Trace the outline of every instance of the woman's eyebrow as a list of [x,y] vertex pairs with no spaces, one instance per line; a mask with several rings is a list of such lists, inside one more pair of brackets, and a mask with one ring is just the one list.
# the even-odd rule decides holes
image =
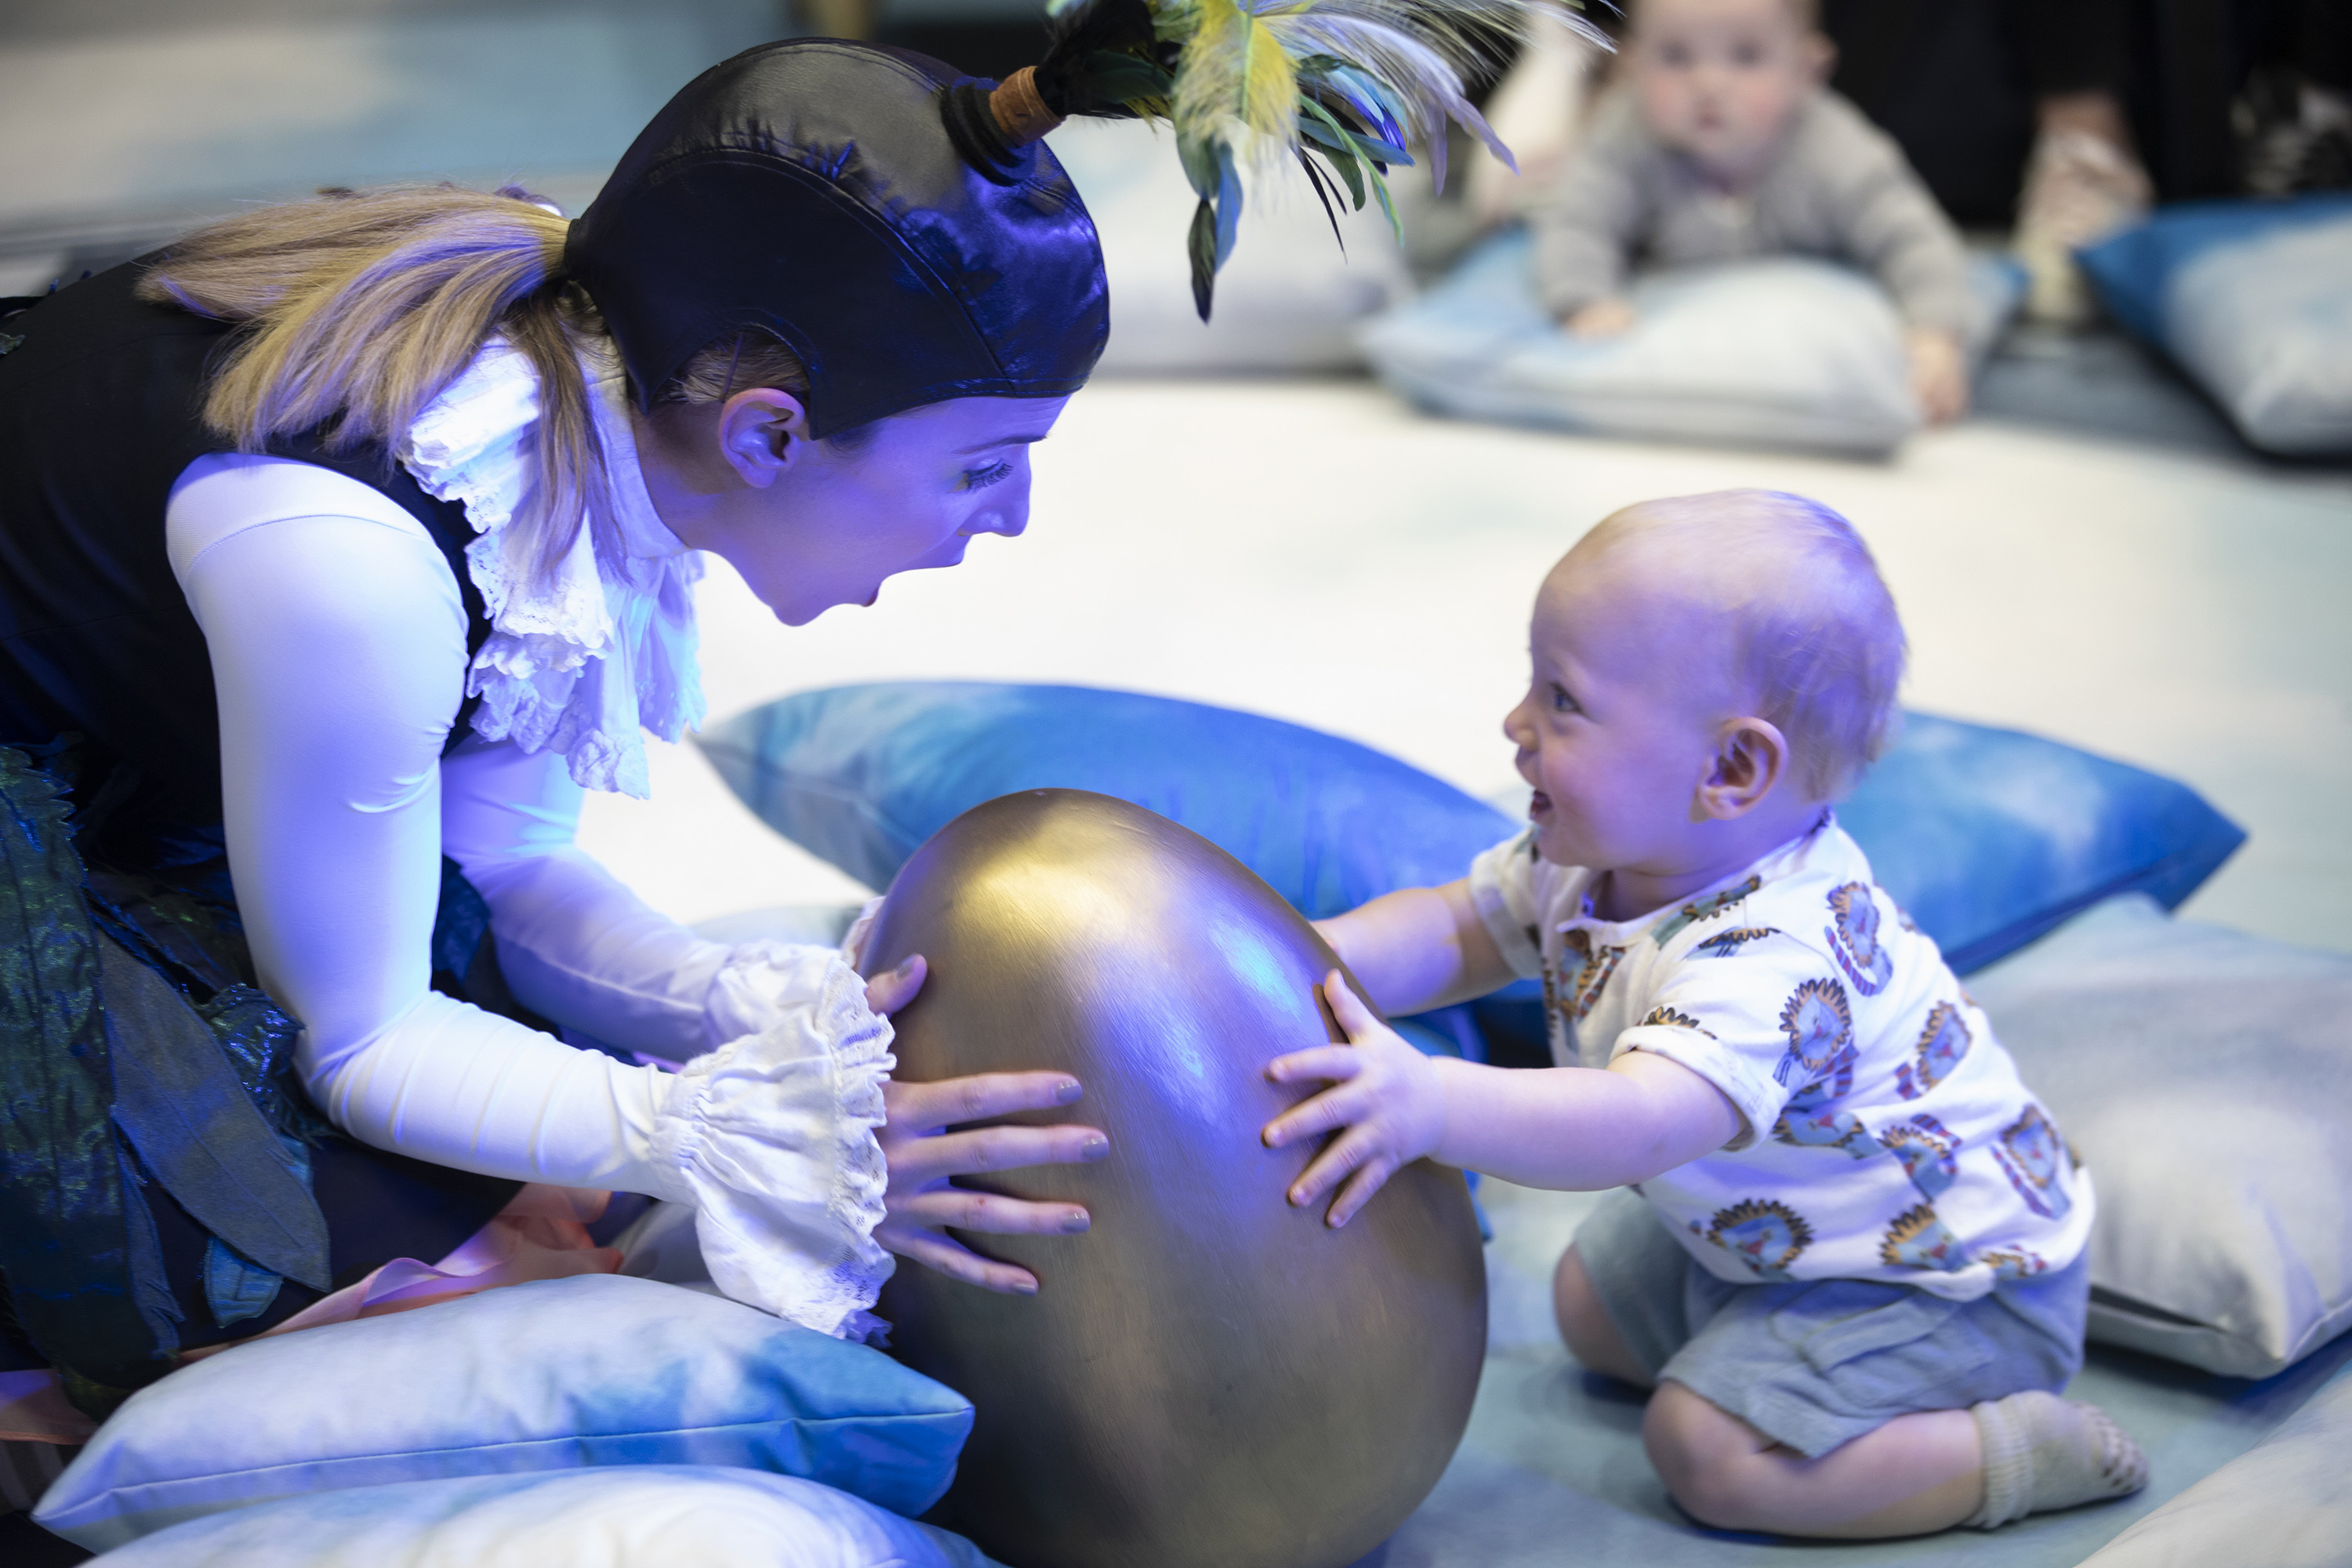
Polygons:
[[1011,435],[992,438],[979,444],[956,450],[958,455],[976,455],[1005,445],[1034,444],[1046,439],[1050,432],[1037,432],[1031,434]]

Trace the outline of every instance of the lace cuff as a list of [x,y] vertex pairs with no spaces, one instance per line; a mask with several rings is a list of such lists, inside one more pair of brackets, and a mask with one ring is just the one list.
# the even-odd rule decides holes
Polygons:
[[894,1262],[871,1235],[882,1218],[888,1175],[875,1130],[885,1122],[883,1084],[892,1066],[890,1025],[866,1007],[862,980],[832,951],[761,942],[743,944],[727,966],[741,984],[773,1003],[765,1025],[688,1062],[677,1074],[654,1135],[654,1162],[665,1173],[676,1173],[697,1208],[697,1237],[713,1280],[727,1296],[829,1335],[859,1340],[881,1325],[869,1310]]

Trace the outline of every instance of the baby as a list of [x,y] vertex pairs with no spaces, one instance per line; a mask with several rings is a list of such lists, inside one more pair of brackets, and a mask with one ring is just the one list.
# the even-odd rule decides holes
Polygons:
[[1642,0],[1633,5],[1620,85],[1604,96],[1553,200],[1535,216],[1538,285],[1546,307],[1579,336],[1622,332],[1634,317],[1621,290],[1629,256],[1641,252],[1664,266],[1790,253],[1844,258],[1869,268],[1894,297],[1906,321],[1913,384],[1926,416],[1939,423],[1964,413],[1969,393],[1963,340],[1975,313],[1960,239],[1892,142],[1822,84],[1834,51],[1813,27],[1813,0]]
[[1342,1226],[1398,1168],[1423,1156],[1539,1188],[1612,1189],[1558,1265],[1554,1297],[1562,1337],[1583,1365],[1655,1390],[1643,1424],[1646,1449],[1679,1504],[1716,1528],[1859,1539],[1979,1526],[2137,1490],[2147,1473],[2139,1449],[2098,1410],[2054,1396],[2082,1364],[2093,1184],[1938,952],[1886,895],[1829,807],[1887,742],[1906,647],[1893,602],[1852,525],[1820,504],[1782,493],[1736,491],[1639,504],[1607,518],[1552,568],[1534,608],[1529,693],[1504,721],[1533,794],[1528,830],[1481,856],[1462,882],[1391,894],[1320,925],[1374,1003],[1416,1012],[1541,975],[1556,1068],[1517,1071],[1423,1056],[1373,1017],[1334,971],[1325,991],[1349,1043],[1285,1055],[1266,1069],[1275,1081],[1331,1084],[1264,1129],[1273,1148],[1339,1130],[1291,1188],[1297,1205],[1334,1194],[1326,1222]]

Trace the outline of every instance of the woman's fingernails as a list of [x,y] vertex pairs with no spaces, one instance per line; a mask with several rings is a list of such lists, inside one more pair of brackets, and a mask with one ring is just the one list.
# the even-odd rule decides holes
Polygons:
[[1066,1105],[1073,1103],[1081,1099],[1084,1091],[1081,1084],[1076,1079],[1066,1079],[1055,1087],[1055,1095],[1056,1103]]
[[1090,1227],[1090,1217],[1086,1212],[1076,1212],[1064,1217],[1061,1229],[1066,1234],[1075,1234],[1087,1232]]
[[1105,1158],[1109,1151],[1109,1142],[1106,1136],[1097,1134],[1089,1138],[1081,1145],[1080,1157],[1086,1161],[1096,1161]]

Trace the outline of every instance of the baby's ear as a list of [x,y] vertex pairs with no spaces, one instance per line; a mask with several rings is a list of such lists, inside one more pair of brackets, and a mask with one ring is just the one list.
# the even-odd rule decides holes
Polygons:
[[1785,778],[1790,764],[1790,750],[1785,735],[1771,722],[1753,715],[1726,720],[1718,729],[1714,772],[1699,787],[1694,816],[1728,821],[1742,816],[1762,803]]
[[1833,74],[1840,57],[1836,44],[1825,35],[1816,30],[1807,33],[1803,45],[1806,64],[1815,86],[1825,85]]

